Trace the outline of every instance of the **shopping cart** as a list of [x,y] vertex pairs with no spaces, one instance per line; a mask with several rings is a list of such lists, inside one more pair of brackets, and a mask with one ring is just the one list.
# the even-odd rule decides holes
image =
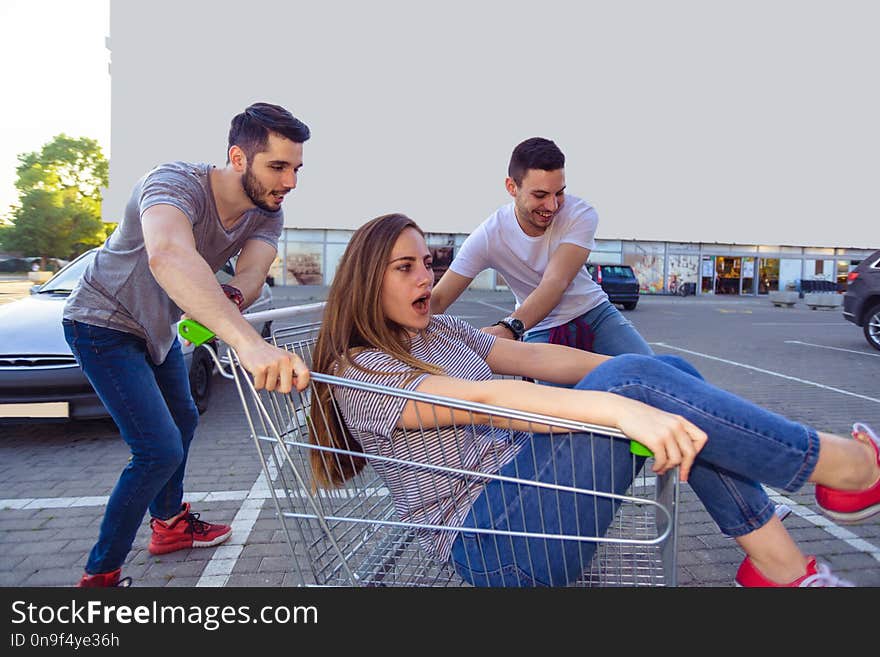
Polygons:
[[[481,414],[481,422],[503,431],[515,420],[542,425],[551,421],[555,427],[587,435],[590,441],[629,440],[617,430],[382,386],[374,386],[313,371],[308,389],[285,394],[254,389],[251,376],[244,370],[231,349],[220,364],[228,377],[234,380],[283,533],[289,546],[296,585],[310,586],[465,586],[448,563],[439,563],[419,545],[419,533],[449,529],[398,519],[391,495],[377,472],[384,467],[431,468],[440,476],[488,479],[487,475],[414,460],[383,457],[316,446],[309,441],[310,403],[320,385],[367,387],[375,392],[430,403],[435,409],[454,408]],[[611,499],[619,507],[610,528],[601,536],[565,536],[566,540],[593,542],[596,556],[581,565],[577,586],[668,586],[676,584],[676,526],[679,489],[677,471],[654,477],[648,463],[637,473],[635,449],[632,458],[633,483],[626,495],[545,484],[546,488],[572,493],[592,501]],[[269,339],[277,345],[298,354],[308,365],[320,323],[303,321],[318,305],[272,311],[275,326],[293,321],[294,326],[275,330]],[[316,488],[311,478],[310,453],[320,449],[330,458],[367,458],[366,468],[339,489]],[[427,442],[437,438],[439,429],[429,413],[424,418],[417,438]],[[529,480],[515,480],[522,486],[543,485]],[[562,535],[541,534],[545,539],[562,540]],[[501,530],[484,530],[502,536],[515,534]],[[470,426],[458,426],[457,431],[470,431]]]

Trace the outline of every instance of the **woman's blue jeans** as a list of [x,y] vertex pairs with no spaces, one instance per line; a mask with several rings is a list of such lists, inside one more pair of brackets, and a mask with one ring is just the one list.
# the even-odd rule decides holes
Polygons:
[[[687,418],[708,433],[708,441],[698,455],[687,481],[724,534],[738,537],[760,528],[773,516],[774,506],[760,484],[764,483],[792,493],[805,484],[818,459],[819,439],[815,430],[789,420],[705,382],[691,365],[677,356],[622,355],[603,363],[576,385],[577,389],[613,392]],[[454,540],[451,560],[460,577],[477,586],[557,586],[575,581],[595,553],[595,542],[498,536],[465,531]],[[602,537],[609,526],[615,510],[607,499],[596,503],[586,495],[580,504],[570,495],[493,480],[478,497],[464,522],[464,527]],[[553,436],[538,433],[500,473],[507,476],[624,494],[644,462],[640,458],[633,462],[627,440],[591,441],[587,435]]]
[[187,370],[179,342],[175,342],[163,364],[155,365],[150,358],[144,340],[128,333],[74,321],[63,320],[65,336],[77,361],[118,427],[122,437],[130,448],[131,456],[109,498],[97,542],[91,551],[85,569],[90,574],[110,572],[123,565],[147,509],[154,518],[167,519],[178,513],[182,503],[184,473],[189,447],[198,423],[198,412],[191,395]]

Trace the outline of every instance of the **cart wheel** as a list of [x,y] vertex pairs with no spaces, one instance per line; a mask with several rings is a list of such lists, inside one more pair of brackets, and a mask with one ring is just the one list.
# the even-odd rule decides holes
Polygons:
[[193,353],[193,357],[189,373],[189,380],[191,392],[196,406],[200,414],[204,413],[207,409],[211,390],[211,382],[213,370],[213,361],[205,348],[199,347]]

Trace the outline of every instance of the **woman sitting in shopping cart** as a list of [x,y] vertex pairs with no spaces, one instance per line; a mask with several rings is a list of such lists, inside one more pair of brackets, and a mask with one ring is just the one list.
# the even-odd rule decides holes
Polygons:
[[[823,512],[841,522],[858,522],[880,512],[880,440],[865,424],[854,424],[853,439],[825,433],[787,419],[705,382],[691,365],[676,356],[623,355],[612,358],[562,346],[495,338],[450,315],[431,315],[430,298],[434,280],[430,253],[420,228],[404,214],[389,214],[370,221],[355,232],[335,273],[313,358],[312,370],[371,384],[378,384],[614,428],[653,451],[653,471],[660,474],[677,467],[725,535],[733,536],[746,554],[735,581],[742,586],[852,586],[801,552],[778,518],[762,483],[793,493],[809,482],[816,484],[816,501]],[[425,547],[439,560],[450,561],[461,577],[473,584],[486,586],[565,585],[577,580],[596,543],[536,538],[552,525],[555,534],[603,536],[614,516],[614,505],[606,499],[575,504],[557,489],[518,486],[505,480],[457,476],[456,469],[598,489],[610,484],[623,495],[634,478],[629,442],[618,439],[597,443],[576,434],[531,433],[535,423],[521,422],[508,432],[487,425],[478,431],[457,430],[474,422],[474,414],[356,387],[319,385],[312,403],[313,443],[375,458],[416,450],[450,471],[386,466],[382,458],[372,461],[391,492],[399,518],[447,530],[421,532]],[[339,486],[363,467],[364,459],[319,450],[312,451],[312,473],[320,487]],[[427,420],[442,427],[430,444],[419,430]],[[552,387],[494,375],[525,377],[574,387]],[[507,528],[505,537],[466,529]],[[332,407],[331,391],[342,418]]]

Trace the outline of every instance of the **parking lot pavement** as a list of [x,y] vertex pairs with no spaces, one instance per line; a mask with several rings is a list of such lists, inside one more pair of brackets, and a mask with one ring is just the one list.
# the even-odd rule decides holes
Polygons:
[[[635,311],[624,313],[659,353],[675,353],[688,359],[711,381],[764,406],[822,430],[847,433],[854,419],[880,425],[880,391],[876,385],[880,355],[865,344],[860,332],[837,312],[813,311],[800,303],[791,308],[777,308],[765,299],[742,297],[644,297]],[[0,423],[0,586],[70,586],[77,580],[97,532],[105,501],[129,454],[110,421]],[[221,546],[154,557],[147,553],[148,527],[145,520],[124,569],[137,586],[284,586],[293,583],[286,541],[261,481],[261,466],[252,446],[234,384],[215,376],[214,394],[193,442],[186,480],[187,498],[206,520],[233,523],[233,539]],[[864,586],[880,586],[880,521],[841,528],[818,515],[809,486],[797,494],[783,495],[770,489],[771,496],[794,510],[785,523],[803,549],[828,562],[837,574]],[[683,485],[679,519],[678,582],[685,587],[730,587],[743,554],[735,543],[723,537],[687,485]],[[512,309],[512,298],[506,292],[468,292],[449,310],[477,326],[489,325]],[[295,305],[324,299],[325,287],[275,287],[276,305]]]

